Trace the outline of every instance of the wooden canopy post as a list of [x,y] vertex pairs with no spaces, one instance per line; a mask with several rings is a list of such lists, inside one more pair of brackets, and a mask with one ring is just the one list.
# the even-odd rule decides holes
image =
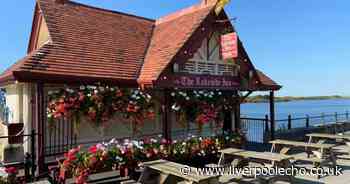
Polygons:
[[241,98],[238,92],[239,91],[235,91],[234,107],[236,108],[234,108],[235,112],[234,110],[235,124],[235,131],[238,132],[241,128],[241,116],[240,118],[241,113],[240,110]]
[[269,102],[270,102],[270,120],[271,126],[270,124],[271,129],[270,127],[271,135],[271,140],[274,140],[275,138],[275,104],[274,95],[274,91],[270,91]]
[[[225,109],[224,112],[224,118],[223,131],[226,132],[230,133],[234,131],[239,131],[241,127],[240,122],[240,105],[241,99],[237,91],[232,92],[225,92],[224,94],[226,98],[231,99],[229,100],[233,102],[230,104],[234,107],[231,109]],[[232,118],[232,113],[234,114],[234,118]],[[234,125],[233,127],[233,123],[234,121]],[[232,97],[233,96],[235,97]]]
[[45,116],[45,112],[44,93],[44,85],[42,82],[38,82],[36,86],[36,97],[35,104],[36,110],[35,108],[36,116],[36,125],[38,137],[37,140],[37,149],[36,154],[38,170],[39,174],[45,171],[44,165],[45,167],[44,148],[44,130]]
[[224,109],[224,118],[223,131],[226,132],[231,132],[233,131],[232,122],[233,121],[232,116],[232,110],[230,109]]
[[168,88],[163,91],[162,108],[162,119],[163,133],[163,137],[167,140],[171,140],[171,129],[170,112],[170,96]]

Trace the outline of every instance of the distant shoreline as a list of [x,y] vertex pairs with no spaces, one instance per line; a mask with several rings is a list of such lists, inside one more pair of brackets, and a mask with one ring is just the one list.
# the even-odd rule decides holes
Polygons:
[[[303,97],[294,97],[290,96],[282,97],[275,97],[275,102],[288,102],[292,101],[311,100],[321,100],[340,99],[350,99],[350,97],[348,96],[343,96],[335,95],[333,96],[321,96]],[[267,95],[259,95],[255,96],[252,96],[245,99],[244,103],[264,103],[269,102],[269,96]]]

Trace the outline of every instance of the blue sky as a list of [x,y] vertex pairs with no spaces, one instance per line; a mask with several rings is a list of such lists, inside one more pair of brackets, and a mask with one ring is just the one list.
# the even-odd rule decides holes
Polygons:
[[[225,9],[230,16],[239,18],[234,24],[247,51],[256,66],[282,85],[283,89],[276,94],[280,96],[290,95],[297,96],[332,95],[338,94],[350,96],[350,87],[349,83],[350,73],[350,35],[350,0],[276,0],[272,1],[252,0],[233,0]],[[35,0],[13,0],[2,2],[2,10],[0,14],[0,21],[2,25],[0,32],[0,68],[1,72],[17,60],[25,55],[30,33]],[[198,2],[198,0],[101,0],[76,0],[80,2],[113,10],[121,11],[151,18],[156,18]]]

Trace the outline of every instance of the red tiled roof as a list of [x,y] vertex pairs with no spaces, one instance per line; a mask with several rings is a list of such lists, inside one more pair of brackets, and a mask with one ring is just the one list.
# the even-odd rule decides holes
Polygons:
[[[40,48],[32,52],[4,72],[0,77],[0,84],[15,80],[26,82],[30,81],[61,82],[67,83],[74,82],[84,83],[99,82],[108,82],[128,84],[135,86],[139,84],[151,84],[158,79],[170,63],[175,60],[186,60],[182,49],[195,51],[196,47],[200,47],[201,41],[193,41],[200,38],[212,29],[212,25],[205,31],[199,27],[207,28],[205,23],[211,23],[207,20],[212,16],[215,4],[211,3],[206,5],[202,3],[174,13],[159,19],[157,21],[113,11],[96,8],[69,1],[63,4],[56,3],[56,0],[37,0],[37,4],[46,23],[50,34],[50,40]],[[257,72],[261,84],[256,88],[276,89],[281,87],[261,72]],[[244,53],[242,57],[248,57],[245,51],[241,49]]]
[[112,80],[127,80],[136,81],[143,63],[145,53],[147,49],[155,21],[148,19],[111,11],[95,8],[69,1],[63,5],[55,2],[55,0],[38,0],[38,5],[47,24],[52,42],[48,43],[38,50],[31,56],[27,56],[17,65],[4,73],[1,77],[21,72],[31,74],[23,78],[27,78],[36,75],[57,75],[66,76],[71,78],[78,77],[94,77],[99,80],[107,79]]
[[142,83],[150,84],[154,81],[157,80],[160,75],[168,65],[173,60],[175,56],[185,44],[188,40],[199,27],[206,17],[207,18],[214,6],[213,4],[209,5],[200,4],[191,7],[187,9],[180,11],[157,20],[156,24],[152,38],[145,60],[139,79],[139,82]]

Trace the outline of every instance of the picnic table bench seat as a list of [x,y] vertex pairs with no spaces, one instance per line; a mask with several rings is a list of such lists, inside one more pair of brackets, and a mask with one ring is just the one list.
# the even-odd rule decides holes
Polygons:
[[[248,161],[248,165],[245,165],[249,167],[254,166],[251,168],[264,167],[273,167],[288,168],[291,164],[290,160],[294,159],[293,158],[292,156],[278,153],[266,152],[262,152],[250,151],[232,148],[227,148],[229,149],[220,150],[221,155],[220,160],[218,165],[225,166],[226,166],[225,161],[226,163],[225,155],[236,157],[236,159],[234,160],[243,159],[240,161]],[[260,176],[256,178],[254,178],[260,181],[259,183],[274,183],[277,181],[286,181],[292,183],[294,179],[294,176],[276,175],[272,175],[270,176]],[[252,164],[256,164],[254,165],[250,165]],[[256,165],[257,164],[261,164],[260,165]]]
[[319,133],[310,133],[312,134],[308,134],[305,136],[309,137],[309,142],[311,142],[313,138],[324,139],[343,140],[342,141],[342,142],[350,140],[350,135],[340,134],[335,134]]
[[[187,183],[210,184],[217,184],[219,179],[219,175],[212,175],[208,176],[204,175],[200,175],[194,172],[196,169],[188,166],[164,160],[157,160],[143,163],[144,167],[143,172],[140,177],[139,182],[144,183],[161,183],[159,184],[168,183],[169,180],[171,184],[176,181],[176,183],[183,181]],[[189,172],[185,174],[181,172],[183,168],[188,168]],[[155,174],[158,177],[154,177]]]
[[295,161],[306,161],[315,163],[319,163],[320,164],[326,162],[330,162],[330,159],[321,158],[315,157],[317,156],[312,156],[308,157],[306,154],[302,153],[299,153],[295,154],[291,154],[289,155],[293,157]]
[[[131,179],[129,180],[128,180],[120,182],[120,184],[142,184],[139,182]],[[102,183],[101,182],[101,184],[102,184]]]
[[47,180],[43,180],[41,181],[37,181],[29,183],[27,184],[52,184]]

